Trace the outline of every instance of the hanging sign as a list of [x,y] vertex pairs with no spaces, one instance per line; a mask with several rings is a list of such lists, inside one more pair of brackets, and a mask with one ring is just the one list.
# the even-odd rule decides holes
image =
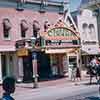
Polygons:
[[28,56],[28,50],[26,48],[22,48],[18,50],[17,51],[17,56],[21,57],[22,56]]

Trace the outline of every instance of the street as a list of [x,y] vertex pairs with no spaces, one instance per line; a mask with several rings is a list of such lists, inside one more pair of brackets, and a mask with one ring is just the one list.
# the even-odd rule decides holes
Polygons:
[[54,85],[52,86],[41,87],[36,89],[32,89],[32,87],[25,87],[27,88],[23,87],[17,87],[16,91],[13,96],[14,96],[15,100],[23,100],[21,99],[26,100],[100,100],[99,95],[98,89],[98,85],[95,84],[91,85],[85,84],[89,82],[88,81],[84,81],[86,82],[81,82],[76,85],[74,84],[76,83],[65,83],[57,85],[55,83],[55,87]]
[[[98,89],[98,85],[94,84],[90,85],[88,84],[89,80],[83,80],[79,82],[76,84],[75,82],[71,82],[65,79],[59,79],[61,80],[57,80],[39,83],[39,88],[33,89],[33,85],[32,83],[22,84],[24,83],[18,84],[16,86],[16,90],[14,94],[13,93],[13,97],[16,99],[14,100],[100,100],[100,98],[98,97],[100,97]],[[3,92],[3,91],[0,87],[1,92],[0,93],[0,98],[1,96]]]

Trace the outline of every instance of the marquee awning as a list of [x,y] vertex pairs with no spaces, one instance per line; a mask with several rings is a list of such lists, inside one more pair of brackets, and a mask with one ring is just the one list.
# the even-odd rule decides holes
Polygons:
[[45,53],[50,54],[54,54],[67,53],[73,52],[76,51],[72,48],[68,49],[47,49],[46,48]]

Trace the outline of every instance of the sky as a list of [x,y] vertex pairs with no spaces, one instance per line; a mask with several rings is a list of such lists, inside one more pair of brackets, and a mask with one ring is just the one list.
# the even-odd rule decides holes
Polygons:
[[73,11],[77,9],[79,7],[80,3],[81,0],[70,0],[70,7],[71,11]]
[[[81,0],[69,0],[70,4],[70,8],[72,12],[73,11],[77,9],[79,7],[80,3]],[[57,1],[61,2],[64,1],[68,1],[66,0],[48,0],[51,1]]]

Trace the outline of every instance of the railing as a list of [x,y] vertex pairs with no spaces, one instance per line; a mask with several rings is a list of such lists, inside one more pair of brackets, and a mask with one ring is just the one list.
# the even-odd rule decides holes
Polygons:
[[[53,1],[47,0],[48,1],[44,0],[42,1],[45,2],[49,5],[56,5],[60,6],[62,2],[60,2],[58,1],[60,0],[56,1],[51,0]],[[42,0],[25,0],[25,2],[32,3],[36,3],[41,4]],[[65,3],[66,3],[66,2],[65,1]]]
[[16,46],[16,49],[24,48],[31,49],[36,47],[37,49],[37,47],[42,48],[46,47],[45,46],[45,41],[43,37],[42,37],[35,39],[36,38],[24,39],[16,41],[15,48]]

